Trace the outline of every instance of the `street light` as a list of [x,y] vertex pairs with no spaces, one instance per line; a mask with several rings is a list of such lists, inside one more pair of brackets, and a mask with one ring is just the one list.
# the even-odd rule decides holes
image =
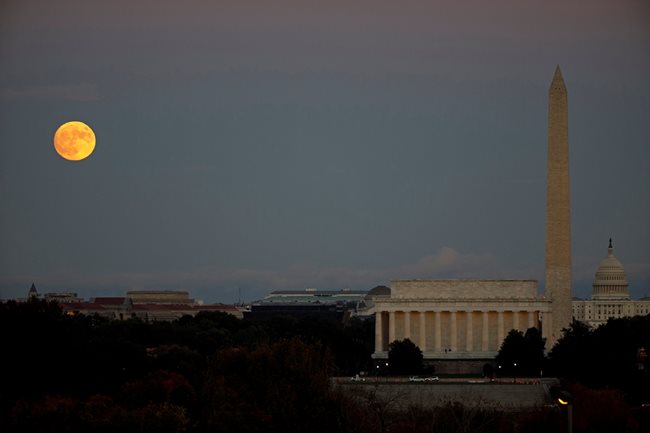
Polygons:
[[572,433],[573,429],[572,430],[573,420],[572,422],[573,414],[573,399],[572,395],[568,392],[557,387],[553,387],[551,390],[551,394],[556,400],[560,405],[568,407],[567,408],[568,433]]
[[558,402],[562,405],[568,406],[567,407],[567,415],[568,429],[568,433],[572,433],[573,431],[572,427],[573,421],[572,422],[573,415],[572,417],[573,408],[572,399],[569,397],[564,397],[567,399],[558,398]]

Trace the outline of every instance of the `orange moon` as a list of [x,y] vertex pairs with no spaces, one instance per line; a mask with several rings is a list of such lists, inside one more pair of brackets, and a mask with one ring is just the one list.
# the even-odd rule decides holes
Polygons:
[[77,121],[72,121],[62,124],[56,131],[54,137],[54,146],[57,153],[66,160],[75,161],[79,161],[88,157],[94,150],[96,142],[95,134],[91,128],[83,122]]

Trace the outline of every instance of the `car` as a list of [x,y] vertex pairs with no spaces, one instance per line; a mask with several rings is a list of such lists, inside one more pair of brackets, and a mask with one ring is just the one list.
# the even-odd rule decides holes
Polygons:
[[410,376],[408,380],[410,381],[408,382],[422,382],[426,380],[417,376]]
[[408,378],[410,382],[428,382],[439,381],[439,377],[435,376],[429,377],[424,377],[424,378],[416,376],[412,376]]
[[362,382],[365,382],[365,378],[359,376],[361,375],[358,374],[356,375],[349,380],[356,382],[358,381]]

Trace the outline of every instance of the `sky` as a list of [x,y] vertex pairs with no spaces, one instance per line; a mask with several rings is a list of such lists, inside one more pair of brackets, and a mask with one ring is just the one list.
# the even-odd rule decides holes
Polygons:
[[[544,265],[547,94],[556,65],[560,65],[568,89],[574,295],[589,298],[595,270],[607,253],[608,237],[626,270],[633,298],[650,294],[650,2],[643,0],[494,1],[284,0],[156,1],[3,0],[0,9],[0,298],[24,297],[33,281],[40,292],[75,291],[81,296],[120,295],[135,289],[185,290],[207,302],[253,301],[276,289],[368,289],[398,279],[443,278],[537,279],[543,291]],[[74,119],[92,126],[98,141],[93,155],[80,162],[65,161],[54,152],[53,134],[60,125]]]

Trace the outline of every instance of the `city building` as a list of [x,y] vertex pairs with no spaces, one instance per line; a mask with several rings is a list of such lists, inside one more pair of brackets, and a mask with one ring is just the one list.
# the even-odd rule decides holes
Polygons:
[[50,301],[56,301],[60,303],[81,302],[84,300],[78,297],[77,293],[71,292],[51,292],[40,295],[34,283],[33,282],[28,292],[27,299],[42,299]]
[[389,343],[393,341],[408,338],[418,345],[427,359],[494,359],[505,336],[512,329],[524,331],[531,327],[540,328],[543,315],[551,313],[552,303],[537,296],[537,282],[533,280],[398,280],[392,282],[390,298],[375,300],[376,319],[376,338],[375,357],[386,357]]
[[76,293],[70,292],[47,293],[41,297],[33,283],[28,292],[28,299],[41,299],[58,303],[65,314],[71,315],[82,314],[91,316],[95,315],[114,320],[125,320],[133,318],[137,318],[147,321],[165,321],[174,320],[187,315],[194,316],[201,312],[222,312],[230,314],[238,318],[243,318],[242,310],[234,305],[218,304],[205,305],[201,302],[190,298],[189,293],[184,291],[129,291],[125,297],[98,297],[92,298],[88,301],[78,297]]
[[352,290],[348,289],[336,290],[320,290],[313,288],[309,288],[302,290],[280,290],[274,291],[258,302],[267,303],[313,303],[338,304],[355,307],[363,301],[368,293],[368,290]]
[[295,317],[314,316],[337,321],[347,320],[350,315],[363,307],[368,291],[362,290],[319,290],[312,288],[302,290],[280,290],[272,292],[264,298],[251,304],[250,309],[243,314],[245,318],[254,320],[265,319],[278,316],[290,316]]
[[600,263],[595,275],[591,300],[582,300],[574,299],[572,306],[574,319],[588,324],[593,327],[606,323],[608,319],[650,314],[650,298],[646,297],[639,300],[630,300],[629,287],[623,264],[614,256],[612,242],[610,238],[607,256]]
[[224,312],[241,319],[243,315],[240,309],[233,305],[219,304],[204,305],[200,304],[178,304],[156,303],[135,303],[128,297],[105,298],[96,298],[90,302],[65,303],[60,306],[66,314],[75,315],[73,314],[95,315],[116,320],[126,320],[132,318],[137,318],[147,321],[171,321],[186,316],[195,316],[201,312]]
[[194,299],[191,299],[188,292],[184,291],[154,290],[140,290],[138,291],[127,291],[127,297],[135,304],[193,304],[195,303]]
[[82,302],[84,299],[79,298],[77,293],[73,292],[51,292],[43,294],[43,299],[50,301],[56,301],[60,303],[67,303]]

